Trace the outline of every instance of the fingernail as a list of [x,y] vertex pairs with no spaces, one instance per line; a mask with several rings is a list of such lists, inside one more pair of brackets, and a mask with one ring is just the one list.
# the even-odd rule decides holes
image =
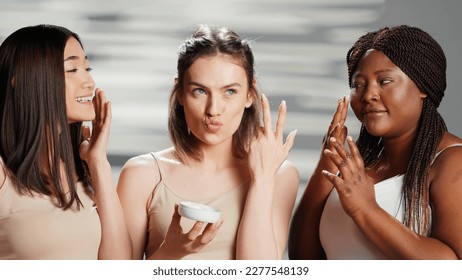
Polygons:
[[332,142],[336,142],[336,139],[334,137],[330,137],[329,141],[330,140]]
[[353,141],[353,140],[352,136],[347,136],[347,140],[349,141]]
[[219,222],[215,224],[215,226],[217,229],[221,227],[223,223],[223,220],[220,220]]
[[281,104],[282,106],[286,106],[286,101],[284,100],[282,100]]

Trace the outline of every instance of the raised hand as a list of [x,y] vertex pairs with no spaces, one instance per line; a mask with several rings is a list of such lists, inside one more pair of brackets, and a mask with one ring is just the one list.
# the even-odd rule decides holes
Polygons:
[[219,220],[216,224],[208,223],[202,231],[205,222],[196,222],[189,232],[184,233],[183,229],[180,224],[181,218],[180,214],[178,212],[178,205],[175,205],[174,212],[171,223],[168,230],[164,241],[158,250],[157,254],[157,258],[162,259],[180,259],[188,255],[199,251],[214,239],[216,234],[223,222]]
[[90,129],[87,125],[82,126],[82,142],[79,148],[79,152],[80,156],[87,164],[91,164],[94,160],[107,160],[107,146],[109,138],[111,120],[112,116],[111,109],[111,104],[109,100],[107,102],[103,91],[98,88],[95,92],[95,96],[92,101],[95,111],[95,118],[92,122],[92,131],[90,134]]
[[[348,109],[348,100],[345,95],[343,98],[338,101],[337,108],[326,134],[323,139],[322,146],[322,150],[329,149],[329,142],[332,137],[336,138],[340,143],[344,144],[347,134],[347,128],[345,125]],[[335,167],[331,162],[331,161],[326,159],[323,153],[321,155],[320,163],[328,166],[322,166],[327,169],[334,174],[336,172]]]
[[333,184],[337,191],[341,203],[344,210],[349,216],[354,217],[358,211],[366,211],[372,206],[377,206],[373,181],[366,173],[363,160],[355,143],[351,136],[347,136],[347,140],[350,152],[348,151],[344,145],[334,138],[330,138],[330,149],[324,150],[324,154],[333,162],[340,172],[340,177],[326,170],[322,171],[323,175]]
[[294,143],[296,133],[296,129],[288,134],[285,142],[283,142],[283,131],[285,123],[287,109],[285,101],[282,101],[279,107],[278,116],[276,123],[276,127],[274,131],[272,129],[272,125],[269,102],[266,96],[262,94],[261,100],[263,115],[263,126],[255,136],[251,143],[249,151],[249,164],[252,176],[253,178],[266,174],[270,174],[274,175],[281,165],[287,158],[288,154]]

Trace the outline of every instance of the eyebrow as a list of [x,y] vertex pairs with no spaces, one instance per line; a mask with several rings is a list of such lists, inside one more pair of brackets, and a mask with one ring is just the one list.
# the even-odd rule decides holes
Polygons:
[[[236,83],[233,83],[226,85],[220,88],[223,89],[233,87],[241,87],[243,86],[239,83],[235,82]],[[187,84],[188,85],[193,85],[201,87],[208,88],[208,87],[197,82],[192,81]]]
[[[396,69],[387,68],[385,69],[381,69],[374,72],[375,76],[376,75],[387,72],[391,72],[395,70]],[[351,77],[354,78],[359,77],[363,77],[364,75],[360,72],[355,72],[355,74]]]
[[[63,60],[66,61],[74,60],[78,60],[81,58],[78,56],[70,56],[65,59]],[[84,59],[87,60],[88,60],[88,56],[85,56]]]

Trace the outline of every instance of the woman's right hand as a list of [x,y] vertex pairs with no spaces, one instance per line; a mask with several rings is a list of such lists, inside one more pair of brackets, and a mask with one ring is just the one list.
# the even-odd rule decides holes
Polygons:
[[324,155],[323,151],[329,148],[329,139],[333,136],[340,143],[343,145],[345,144],[345,140],[348,132],[347,128],[345,125],[348,110],[348,106],[349,102],[346,96],[342,97],[338,102],[337,108],[329,127],[327,132],[323,139],[320,162],[324,167],[322,168],[330,171],[330,172],[335,174],[337,170],[336,166]]
[[196,222],[189,232],[184,233],[180,223],[182,217],[181,216],[178,211],[178,205],[175,205],[174,213],[172,217],[172,220],[163,243],[151,258],[158,259],[180,259],[190,254],[199,252],[204,247],[213,240],[216,234],[223,222],[221,220],[214,224],[208,223],[202,231],[204,222]]

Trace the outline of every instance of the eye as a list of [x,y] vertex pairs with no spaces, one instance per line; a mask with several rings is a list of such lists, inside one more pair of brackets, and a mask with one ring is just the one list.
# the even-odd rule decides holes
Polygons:
[[86,68],[87,73],[88,72],[90,72],[94,69],[90,67]]
[[193,93],[198,95],[202,95],[206,94],[206,91],[201,88],[195,88],[197,89],[193,89]]
[[77,72],[77,68],[73,68],[73,69],[66,70],[66,73],[76,73]]
[[238,92],[234,89],[228,89],[225,91],[226,95],[233,95],[237,93]]
[[363,83],[357,81],[353,81],[355,82],[352,82],[351,88],[354,89],[362,88],[364,86]]
[[387,79],[382,79],[379,81],[381,85],[385,85],[391,83],[393,80],[389,78],[385,78]]

